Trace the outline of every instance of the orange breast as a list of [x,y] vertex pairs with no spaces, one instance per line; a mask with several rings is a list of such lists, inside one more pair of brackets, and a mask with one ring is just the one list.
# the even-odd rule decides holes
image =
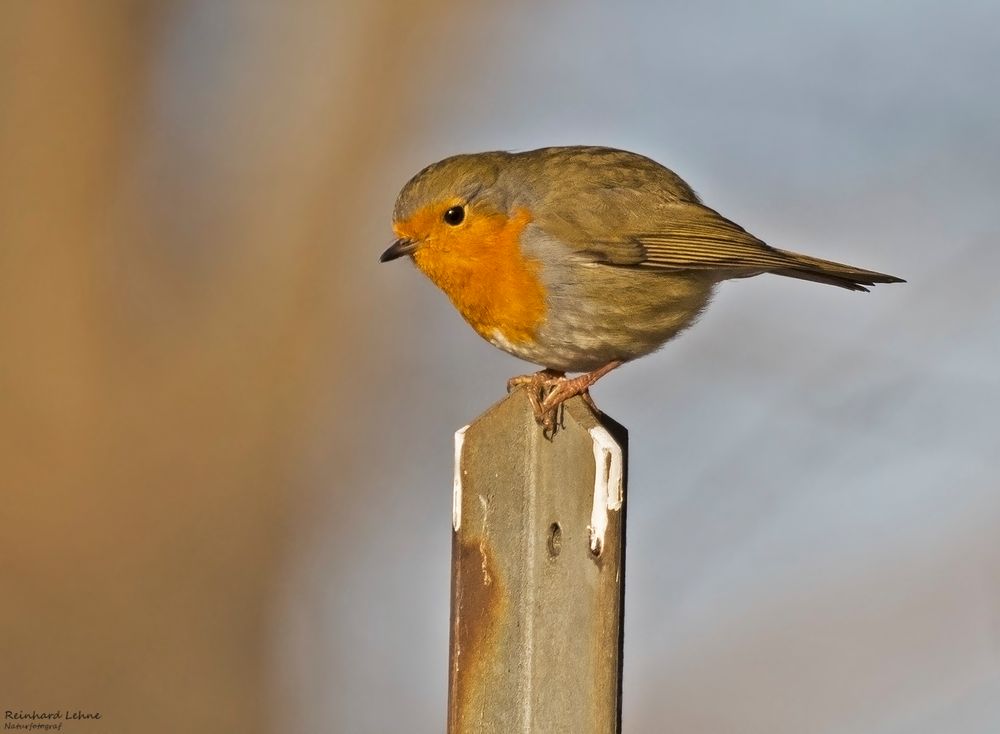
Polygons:
[[510,217],[502,214],[470,214],[465,226],[451,230],[439,231],[413,254],[415,263],[435,284],[445,292],[462,315],[479,334],[488,340],[495,341],[498,335],[511,344],[529,344],[544,318],[546,309],[545,294],[539,275],[541,263],[525,258],[520,247],[520,238],[531,217],[523,208]]

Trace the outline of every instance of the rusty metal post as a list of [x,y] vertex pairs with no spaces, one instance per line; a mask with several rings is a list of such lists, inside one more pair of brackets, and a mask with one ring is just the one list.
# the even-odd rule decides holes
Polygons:
[[543,436],[523,391],[519,389],[456,434],[453,528],[451,626],[448,734],[533,733],[614,734],[620,730],[621,671],[624,576],[624,480],[627,431],[617,423],[590,410],[579,397],[566,403],[560,427],[551,441]]

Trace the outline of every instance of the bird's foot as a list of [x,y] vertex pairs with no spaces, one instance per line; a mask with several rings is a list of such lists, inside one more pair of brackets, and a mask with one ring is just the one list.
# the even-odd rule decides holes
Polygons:
[[556,388],[559,383],[567,379],[564,372],[546,369],[535,373],[517,376],[510,378],[507,383],[508,394],[517,387],[526,387],[529,400],[537,422],[542,426],[547,435],[554,434],[558,412],[555,408],[548,410],[543,409],[543,403]]
[[554,435],[558,423],[559,411],[565,401],[578,395],[596,412],[600,413],[589,394],[589,388],[601,377],[622,364],[622,360],[614,360],[593,371],[570,378],[560,371],[547,369],[536,373],[511,378],[507,383],[508,393],[517,387],[524,386],[528,388],[528,396],[536,419],[547,437]]

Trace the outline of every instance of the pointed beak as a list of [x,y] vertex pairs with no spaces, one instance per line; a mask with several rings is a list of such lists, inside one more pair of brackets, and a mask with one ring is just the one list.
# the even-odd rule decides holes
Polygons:
[[414,240],[406,238],[400,238],[393,242],[381,255],[379,261],[384,263],[412,253],[416,249],[419,243]]

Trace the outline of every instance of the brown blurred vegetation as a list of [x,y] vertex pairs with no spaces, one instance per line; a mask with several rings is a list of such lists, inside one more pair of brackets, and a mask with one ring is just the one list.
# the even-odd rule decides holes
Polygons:
[[[353,293],[344,253],[331,246],[331,227],[359,206],[353,173],[387,155],[404,130],[390,119],[387,98],[369,92],[404,72],[402,52],[380,41],[431,16],[427,6],[347,3],[314,4],[287,11],[233,3],[223,21],[237,21],[230,46],[212,50],[219,66],[249,64],[249,83],[199,90],[215,106],[192,122],[208,148],[193,152],[163,130],[151,112],[159,53],[175,17],[194,5],[106,2],[4,3],[0,9],[0,477],[0,690],[6,708],[50,710],[69,707],[102,712],[106,732],[266,731],[278,706],[268,672],[272,597],[304,488],[295,475],[303,438],[320,410],[339,401],[338,358],[350,348],[352,369],[365,369],[364,330],[346,318]],[[265,32],[279,35],[271,44],[253,44]]]

